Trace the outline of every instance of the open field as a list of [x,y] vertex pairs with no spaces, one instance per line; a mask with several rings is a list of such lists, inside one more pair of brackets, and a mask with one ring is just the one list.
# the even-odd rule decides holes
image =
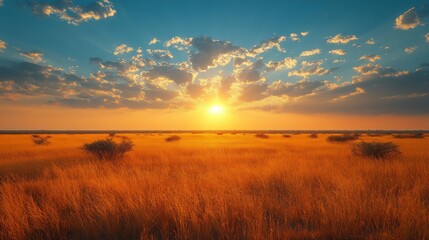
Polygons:
[[[291,134],[287,138],[280,134],[268,134],[268,138],[258,138],[251,134],[179,133],[180,141],[165,142],[170,133],[126,133],[135,144],[134,150],[126,154],[122,161],[114,163],[100,161],[79,149],[83,144],[107,137],[107,134],[53,134],[48,145],[35,145],[31,140],[31,134],[0,135],[0,239],[7,239],[367,239],[429,239],[429,138],[396,138],[390,135],[363,136],[351,142],[335,143],[326,141],[327,133],[311,137],[307,134]],[[352,144],[363,140],[393,142],[398,145],[402,154],[391,159],[381,161],[354,156],[351,152]]]

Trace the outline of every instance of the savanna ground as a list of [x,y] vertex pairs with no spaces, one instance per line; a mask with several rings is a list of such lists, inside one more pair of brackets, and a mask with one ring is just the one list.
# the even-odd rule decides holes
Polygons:
[[271,134],[265,139],[256,137],[252,134],[180,134],[180,141],[166,142],[165,138],[171,134],[119,134],[129,136],[135,144],[133,152],[127,153],[122,161],[115,163],[100,161],[79,149],[85,143],[105,138],[108,134],[53,134],[49,145],[35,145],[31,140],[31,135],[0,135],[0,239],[429,239],[429,138],[418,139],[394,138],[388,135],[375,137],[363,135],[356,141],[390,141],[399,145],[402,155],[383,161],[354,156],[350,153],[352,142],[340,143],[326,142],[326,135],[319,134],[317,138],[311,138],[306,134],[292,135],[288,139],[279,134]]

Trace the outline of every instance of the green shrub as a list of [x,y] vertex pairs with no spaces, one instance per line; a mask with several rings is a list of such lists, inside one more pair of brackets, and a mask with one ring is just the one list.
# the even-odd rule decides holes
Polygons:
[[379,159],[384,159],[388,157],[400,154],[399,147],[395,144],[391,142],[361,142],[353,145],[352,149],[352,153],[358,156],[368,157],[374,159],[381,160]]
[[101,140],[97,140],[91,143],[85,143],[82,149],[91,154],[95,156],[100,160],[106,160],[111,161],[121,159],[125,153],[131,151],[133,147],[133,142],[129,139],[124,139],[119,143],[114,142],[112,138]]

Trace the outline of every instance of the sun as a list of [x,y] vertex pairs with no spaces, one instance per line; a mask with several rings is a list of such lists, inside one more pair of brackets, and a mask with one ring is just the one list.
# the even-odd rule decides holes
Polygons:
[[219,115],[223,113],[224,112],[224,108],[220,105],[212,105],[208,110],[209,113],[213,115]]

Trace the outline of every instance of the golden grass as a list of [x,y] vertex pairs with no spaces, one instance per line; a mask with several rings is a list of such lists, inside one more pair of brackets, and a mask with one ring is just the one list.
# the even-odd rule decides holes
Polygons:
[[351,143],[328,143],[325,135],[319,133],[319,138],[313,139],[304,134],[285,139],[281,134],[271,134],[269,139],[255,138],[253,134],[180,134],[181,141],[165,143],[166,134],[126,134],[135,143],[135,148],[121,163],[109,163],[98,161],[79,149],[84,143],[103,138],[108,135],[64,135],[53,135],[48,146],[38,146],[32,143],[30,135],[0,135],[0,239],[303,239],[429,239],[429,139],[398,139],[391,136],[360,137],[368,141],[390,141],[399,145],[402,155],[389,161],[377,161],[356,157],[351,154]]

